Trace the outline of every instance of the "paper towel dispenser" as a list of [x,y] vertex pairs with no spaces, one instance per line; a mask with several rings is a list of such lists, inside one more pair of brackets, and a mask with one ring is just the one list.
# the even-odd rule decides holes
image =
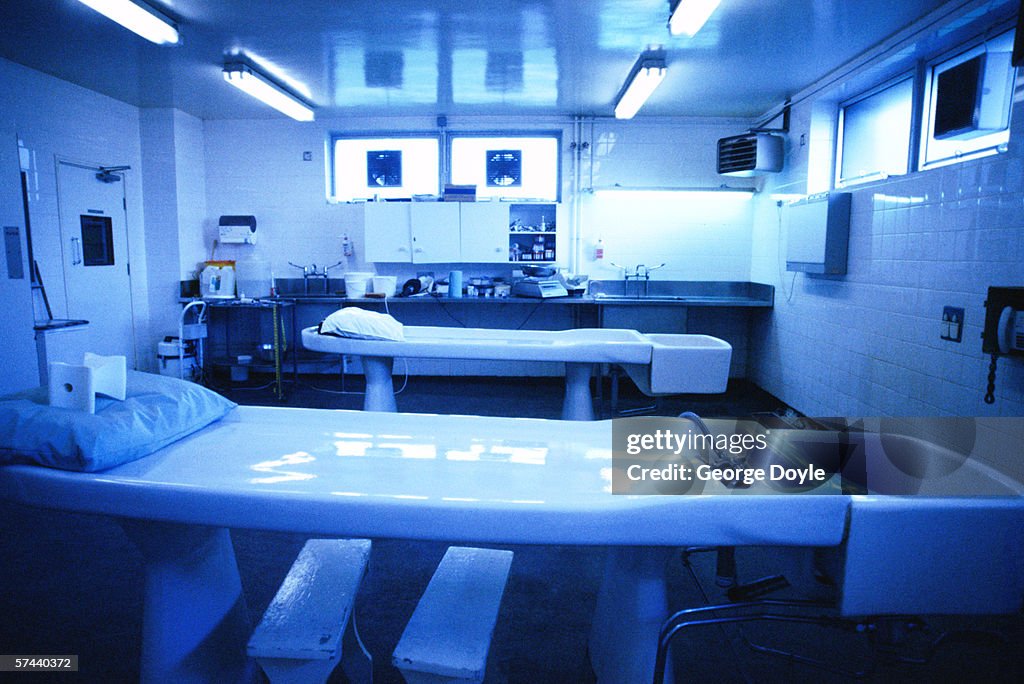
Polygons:
[[826,192],[811,195],[791,203],[785,209],[787,232],[787,270],[817,274],[840,275],[847,273],[847,256],[850,221],[851,193]]
[[255,244],[257,235],[256,230],[256,220],[254,216],[248,215],[222,215],[219,220],[219,242],[223,244]]

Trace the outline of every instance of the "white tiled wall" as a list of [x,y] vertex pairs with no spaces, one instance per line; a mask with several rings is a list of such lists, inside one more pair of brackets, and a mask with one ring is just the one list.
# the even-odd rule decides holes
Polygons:
[[[6,139],[7,144],[0,146],[0,226],[14,228],[18,230],[21,258],[19,264],[9,257],[6,249],[0,250],[0,298],[4,303],[4,323],[2,327],[2,357],[5,372],[0,377],[0,395],[26,389],[37,385],[39,379],[33,330],[34,318],[29,277],[29,262],[24,220],[21,208],[21,187],[18,174],[19,170],[18,148],[13,143],[15,136],[15,123],[0,113],[0,139]],[[22,277],[13,279],[8,275],[20,269]]]
[[[619,186],[626,188],[717,188],[725,179],[716,173],[717,139],[745,131],[750,122],[694,120],[617,122],[604,120],[584,128],[584,140],[591,142],[590,153],[584,158],[580,224],[581,270],[594,278],[622,278],[622,271],[612,266],[612,262],[631,269],[638,264],[649,266],[667,265],[651,277],[669,280],[748,280],[750,275],[751,203],[725,199],[697,199],[683,195],[646,195],[641,198],[601,191]],[[749,187],[752,182],[746,179],[728,179],[729,186]],[[595,250],[598,239],[604,244],[604,260],[595,260]],[[590,188],[598,190],[594,195],[586,191]]]
[[178,110],[174,110],[176,180],[179,229],[179,276],[184,279],[191,276],[197,262],[204,260],[207,246],[203,239],[203,227],[207,217],[206,196],[206,173],[204,123],[199,119]]
[[[202,229],[206,211],[205,190],[205,168],[202,121],[178,110],[166,108],[147,108],[140,111],[140,132],[143,161],[143,186],[146,221],[146,248],[150,261],[149,278],[153,286],[149,288],[151,327],[157,340],[176,333],[181,307],[178,301],[178,280],[192,277],[197,262],[205,258],[202,237]],[[151,339],[147,349],[155,348]]]
[[[259,237],[257,246],[222,246],[216,254],[222,258],[243,258],[251,255],[271,261],[275,277],[300,277],[301,273],[287,263],[326,265],[343,261],[337,272],[375,270],[364,261],[363,204],[330,204],[326,198],[329,179],[329,136],[338,132],[358,133],[389,131],[400,133],[437,131],[432,118],[406,119],[341,119],[302,124],[280,120],[208,121],[204,124],[207,197],[207,215],[202,239],[208,251],[215,237],[218,216],[228,214],[252,214],[257,217]],[[489,130],[562,129],[564,121],[544,123],[506,120],[490,123],[478,119],[471,125]],[[378,272],[407,277],[415,275],[415,267],[382,266]],[[354,243],[354,256],[346,258],[342,252],[342,240],[345,235]],[[449,124],[452,130],[470,130],[469,123],[452,120]],[[304,161],[303,152],[311,152],[311,161]],[[566,130],[565,145],[570,141]]]
[[[785,237],[779,229],[779,211],[766,191],[755,208],[752,279],[777,285],[775,310],[763,320],[752,340],[752,376],[758,384],[803,412],[815,415],[912,415],[1024,416],[1024,360],[1004,358],[999,362],[995,404],[983,403],[990,359],[980,352],[986,290],[989,285],[1024,285],[1024,246],[1020,237],[1024,227],[1024,106],[1016,105],[1010,150],[996,156],[853,188],[848,276],[818,277],[784,272]],[[944,304],[966,309],[966,323],[961,343],[940,340],[940,320]],[[798,178],[802,164],[796,157],[793,171],[776,179],[775,187],[784,187]]]
[[56,158],[80,162],[107,165],[131,165],[125,176],[130,257],[132,269],[132,296],[135,325],[135,347],[140,367],[146,367],[150,360],[146,350],[150,347],[147,260],[144,236],[139,125],[139,109],[0,58],[0,110],[18,138],[5,142],[13,148],[20,140],[28,164],[30,209],[32,216],[33,243],[56,317],[67,317],[66,302],[63,296],[63,273],[61,264],[56,175]]
[[[584,127],[582,139],[590,145],[582,160],[580,233],[580,270],[594,277],[622,277],[607,262],[654,265],[665,262],[669,265],[655,277],[692,280],[747,280],[750,274],[750,213],[749,204],[720,204],[668,198],[654,205],[597,199],[587,191],[592,187],[717,187],[722,179],[714,173],[716,138],[744,130],[748,122],[665,121],[656,123],[610,122]],[[435,130],[433,120],[327,120],[305,125],[279,120],[205,122],[207,199],[207,219],[202,240],[210,248],[219,214],[255,214],[259,223],[259,244],[255,247],[222,246],[217,256],[238,259],[250,254],[270,259],[277,277],[299,273],[286,262],[328,264],[342,259],[341,240],[346,233],[355,242],[356,254],[345,262],[350,270],[368,270],[361,257],[364,242],[362,204],[328,204],[324,176],[329,161],[326,148],[330,133],[391,130],[397,133]],[[571,216],[572,178],[571,124],[562,119],[540,124],[521,120],[473,121],[474,127],[492,130],[537,128],[563,131],[563,198]],[[593,247],[599,237],[607,245],[604,264],[593,261]],[[451,129],[466,130],[470,125],[452,120]],[[395,273],[396,266],[382,266],[380,272]],[[312,161],[302,161],[304,151],[312,152]]]

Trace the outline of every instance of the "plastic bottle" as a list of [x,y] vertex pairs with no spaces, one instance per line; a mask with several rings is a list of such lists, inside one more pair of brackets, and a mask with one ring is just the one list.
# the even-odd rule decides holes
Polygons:
[[347,234],[344,234],[342,242],[342,247],[343,255],[347,257],[353,256],[353,247],[352,243]]
[[594,255],[594,260],[602,260],[604,257],[604,244],[602,239],[599,239],[596,244]]

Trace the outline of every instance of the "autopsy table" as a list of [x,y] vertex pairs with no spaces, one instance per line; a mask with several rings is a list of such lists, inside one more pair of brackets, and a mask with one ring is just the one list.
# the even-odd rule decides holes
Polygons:
[[590,545],[610,546],[589,642],[591,662],[600,682],[650,682],[659,628],[667,615],[664,574],[666,561],[677,546],[757,544],[791,546],[834,546],[842,541],[849,502],[844,496],[760,497],[756,507],[735,496],[629,496],[612,494],[612,421],[587,422],[241,406],[221,420],[145,458],[98,473],[75,473],[33,466],[0,466],[0,497],[33,506],[115,516],[142,551],[147,566],[141,680],[146,681],[247,681],[254,670],[244,651],[251,627],[228,529],[260,529],[329,536],[447,541],[460,543]]

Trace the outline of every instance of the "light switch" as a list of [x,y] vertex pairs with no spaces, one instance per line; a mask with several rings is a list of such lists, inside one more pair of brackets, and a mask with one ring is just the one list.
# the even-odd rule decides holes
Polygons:
[[945,306],[943,310],[942,319],[940,330],[940,339],[961,343],[962,336],[965,311],[963,308]]

